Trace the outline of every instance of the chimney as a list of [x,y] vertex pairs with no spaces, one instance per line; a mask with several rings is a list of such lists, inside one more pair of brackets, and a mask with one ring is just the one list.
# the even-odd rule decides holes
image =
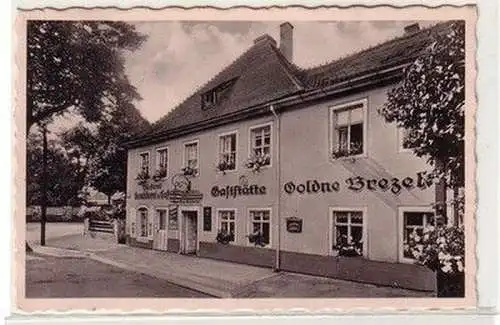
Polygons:
[[289,22],[285,22],[280,25],[280,51],[289,62],[293,62],[293,26]]
[[404,27],[404,31],[406,35],[415,33],[416,32],[420,30],[420,27],[418,23],[413,23],[415,24],[408,25]]

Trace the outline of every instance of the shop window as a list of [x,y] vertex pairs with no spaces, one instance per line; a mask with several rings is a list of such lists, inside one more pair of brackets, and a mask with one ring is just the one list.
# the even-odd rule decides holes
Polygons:
[[255,127],[251,129],[250,137],[251,141],[251,155],[255,156],[255,158],[262,157],[263,161],[262,166],[266,166],[271,164],[271,125],[268,125],[260,127]]
[[157,149],[157,156],[156,163],[157,161],[156,170],[157,176],[160,178],[167,177],[168,165],[168,148],[160,148],[162,149]]
[[149,162],[150,164],[149,157],[149,153],[145,152],[147,153],[141,153],[140,156],[140,162],[139,166],[140,168],[140,172],[146,175],[149,175]]
[[263,244],[267,246],[270,244],[270,235],[271,237],[270,230],[271,229],[270,222],[270,210],[250,210],[249,212],[251,223],[251,228],[252,234],[260,234],[263,239]]
[[424,229],[429,226],[434,224],[435,219],[434,217],[434,213],[429,211],[423,211],[413,210],[411,211],[403,211],[403,241],[403,245],[402,256],[404,260],[414,260],[415,258],[409,247],[410,241],[414,240],[418,240],[418,237],[423,237]]
[[230,241],[234,243],[236,231],[235,230],[235,210],[220,210],[218,211],[219,223],[219,231],[226,234],[230,234],[232,236]]
[[333,107],[332,110],[332,128],[333,132],[331,141],[332,145],[332,154],[333,158],[338,158],[348,156],[353,156],[363,154],[365,149],[364,148],[365,128],[366,124],[365,119],[365,114],[366,106],[364,101]]
[[222,171],[234,171],[236,168],[236,159],[237,137],[235,132],[231,134],[223,135],[219,137],[219,158],[218,169]]
[[184,149],[185,149],[184,156],[184,167],[185,171],[187,169],[195,175],[198,174],[199,164],[199,159],[198,142],[196,141],[197,142],[192,142],[185,144]]
[[148,237],[148,212],[147,208],[142,207],[144,208],[138,208],[139,230],[139,236],[142,237]]
[[333,220],[333,244],[332,249],[342,256],[363,256],[365,248],[364,246],[363,211],[334,211],[332,216]]

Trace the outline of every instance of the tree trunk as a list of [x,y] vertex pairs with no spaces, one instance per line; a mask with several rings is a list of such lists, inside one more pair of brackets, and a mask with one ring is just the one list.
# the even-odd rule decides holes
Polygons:
[[45,126],[42,131],[43,138],[42,161],[41,185],[41,222],[40,245],[44,247],[46,243],[45,239],[46,235],[46,223],[47,217],[46,213],[47,209],[47,188],[46,184],[47,176],[47,152],[48,148],[47,141],[47,131]]
[[111,205],[111,196],[109,193],[107,196],[107,201],[108,205]]
[[[447,211],[446,207],[447,191],[446,182],[444,178],[440,178],[435,186],[435,191],[436,217],[441,220],[437,220],[438,223],[447,224],[448,220],[447,219]],[[442,162],[437,162],[438,165],[436,169],[439,170],[444,170]]]

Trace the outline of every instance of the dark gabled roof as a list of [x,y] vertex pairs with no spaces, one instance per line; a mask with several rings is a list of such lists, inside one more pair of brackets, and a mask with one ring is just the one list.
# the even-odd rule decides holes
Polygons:
[[[262,37],[248,50],[169,113],[151,126],[149,130],[139,135],[128,144],[132,146],[140,145],[153,138],[159,138],[181,133],[185,130],[189,132],[198,130],[193,127],[207,121],[216,121],[235,114],[249,110],[253,107],[300,93],[304,94],[372,73],[408,64],[417,58],[433,40],[433,34],[446,32],[453,22],[445,22],[394,39],[324,65],[308,69],[300,69],[285,58],[276,46],[276,42],[267,35]],[[224,98],[216,105],[208,109],[202,109],[202,95],[229,80],[236,80]]]
[[434,34],[446,32],[450,27],[452,22],[445,22],[411,33],[410,33],[348,56],[317,67],[301,70],[297,76],[301,81],[307,90],[326,86],[340,82],[376,71],[380,71],[389,68],[410,63],[425,51],[426,47],[432,43]]
[[[302,88],[298,80],[290,69],[291,65],[283,64],[285,60],[273,40],[269,37],[261,40],[255,44],[247,51],[184,101],[171,112],[152,125],[150,131],[145,136],[161,133],[167,130],[175,129],[228,114],[296,92]],[[201,95],[228,81],[235,80],[228,94],[216,106],[206,109],[202,109],[202,102]]]

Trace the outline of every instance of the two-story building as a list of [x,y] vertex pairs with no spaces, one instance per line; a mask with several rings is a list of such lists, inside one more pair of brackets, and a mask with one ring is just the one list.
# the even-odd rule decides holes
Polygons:
[[130,245],[275,268],[281,270],[425,290],[434,290],[434,277],[428,270],[414,264],[411,254],[405,250],[409,233],[433,222],[434,182],[428,176],[430,167],[403,145],[404,132],[386,121],[376,110],[386,102],[387,91],[402,78],[404,68],[416,58],[432,40],[432,34],[446,31],[449,23],[442,23],[426,29],[413,25],[406,28],[403,36],[325,65],[309,69],[302,69],[293,64],[293,27],[289,22],[280,26],[280,45],[268,35],[256,39],[253,46],[178,106],[153,125],[151,130],[134,138],[129,144],[127,183],[127,238]]

